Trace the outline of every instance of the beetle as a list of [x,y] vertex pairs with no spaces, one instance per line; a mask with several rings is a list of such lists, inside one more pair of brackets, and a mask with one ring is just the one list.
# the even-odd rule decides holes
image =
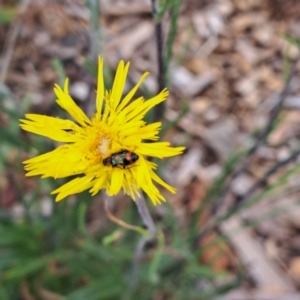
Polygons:
[[139,158],[140,157],[136,154],[127,150],[122,150],[122,151],[112,154],[110,157],[103,159],[103,164],[104,166],[108,166],[117,167],[125,169],[127,165],[128,166],[134,164]]

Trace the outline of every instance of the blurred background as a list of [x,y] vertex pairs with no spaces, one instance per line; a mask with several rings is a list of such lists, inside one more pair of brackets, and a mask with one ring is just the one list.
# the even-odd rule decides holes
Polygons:
[[[300,143],[300,67],[298,59],[300,44],[300,2],[296,0],[113,0],[62,0],[0,0],[0,300],[52,300],[153,299],[286,300],[300,299]],[[157,228],[157,238],[146,245],[138,260],[136,254],[141,235],[112,223],[104,211],[104,195],[100,193],[93,198],[86,192],[55,203],[51,191],[68,180],[25,178],[22,161],[54,149],[54,142],[20,130],[19,119],[29,112],[64,118],[69,117],[55,104],[54,83],[62,84],[67,76],[70,81],[70,93],[78,105],[90,116],[94,112],[97,69],[97,58],[99,54],[105,58],[105,87],[111,87],[118,62],[122,59],[131,63],[125,91],[129,91],[146,70],[151,73],[137,93],[148,98],[167,86],[171,92],[163,109],[147,116],[148,122],[160,116],[163,123],[161,139],[187,148],[183,155],[159,162],[158,174],[166,181],[177,188],[177,194],[173,195],[161,189],[168,202],[156,207],[146,201]],[[110,211],[117,217],[133,225],[144,226],[133,201],[122,193],[109,201]]]

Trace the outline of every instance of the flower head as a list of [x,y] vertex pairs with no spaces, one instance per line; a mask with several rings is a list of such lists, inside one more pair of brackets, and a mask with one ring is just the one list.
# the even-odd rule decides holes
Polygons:
[[108,195],[115,195],[122,189],[134,199],[141,189],[147,194],[154,204],[166,201],[153,182],[156,182],[175,194],[175,189],[163,181],[155,172],[157,165],[147,160],[146,156],[162,158],[178,155],[183,151],[184,147],[171,148],[168,142],[158,142],[158,133],[161,127],[161,122],[147,124],[143,119],[145,115],[151,108],[165,100],[169,93],[166,89],[156,96],[146,101],[141,97],[131,102],[135,93],[148,73],[145,73],[129,93],[122,100],[122,95],[129,67],[129,62],[125,65],[123,61],[119,62],[112,89],[105,92],[103,76],[103,59],[99,57],[98,82],[96,101],[96,113],[89,119],[83,111],[77,106],[68,93],[68,81],[66,79],[63,90],[56,84],[54,91],[58,99],[57,103],[71,115],[75,122],[37,114],[26,114],[27,119],[21,120],[23,129],[49,138],[65,144],[59,146],[54,150],[25,161],[26,176],[41,175],[43,179],[47,177],[60,178],[77,175],[78,176],[51,193],[56,195],[56,202],[68,196],[88,189],[93,196],[101,189],[106,189]]

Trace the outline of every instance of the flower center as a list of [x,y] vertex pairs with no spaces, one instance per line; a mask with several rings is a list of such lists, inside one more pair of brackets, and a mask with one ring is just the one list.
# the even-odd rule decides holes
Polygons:
[[98,149],[102,157],[108,156],[107,155],[109,152],[111,148],[111,140],[106,136],[102,136],[104,137],[100,137],[98,147]]

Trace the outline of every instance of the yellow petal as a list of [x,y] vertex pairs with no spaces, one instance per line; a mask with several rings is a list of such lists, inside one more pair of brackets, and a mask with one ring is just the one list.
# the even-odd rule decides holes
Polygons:
[[118,115],[118,120],[120,120],[120,122],[124,122],[126,124],[125,118],[129,118],[126,116],[130,113],[134,112],[135,110],[140,108],[143,104],[145,102],[143,97],[140,97],[131,103],[121,111]]
[[30,121],[24,120],[20,120],[25,124],[21,124],[20,127],[24,130],[43,136],[47,137],[53,140],[60,142],[75,142],[77,137],[70,133],[63,130],[53,128],[51,129],[48,127],[42,127],[35,125],[35,123]]
[[118,106],[116,111],[118,112],[122,111],[123,108],[129,103],[132,98],[143,81],[149,74],[149,72],[145,72],[142,76],[139,81],[126,96],[122,101],[119,106]]
[[112,195],[116,195],[120,190],[123,184],[123,181],[124,171],[118,168],[115,168],[112,173],[112,177],[111,182],[110,192]]
[[170,192],[174,194],[176,193],[176,189],[166,183],[156,174],[151,170],[150,172],[152,179],[158,183],[162,186],[169,190]]
[[127,122],[131,120],[138,120],[142,119],[149,110],[156,105],[166,100],[166,99],[169,94],[168,90],[166,89],[164,89],[161,93],[154,97],[146,101],[138,108],[127,114],[125,121]]
[[159,157],[159,158],[175,156],[180,154],[184,151],[185,147],[178,147],[174,148],[170,147],[168,142],[157,142],[153,143],[140,143],[139,146],[138,150],[140,154],[147,156]]
[[104,65],[103,57],[102,59],[99,55],[98,62],[98,81],[97,90],[96,107],[97,111],[101,116],[103,103],[104,93],[104,87],[103,68],[103,63]]
[[93,176],[86,176],[84,177],[76,178],[65,184],[51,193],[52,194],[58,194],[55,200],[57,202],[72,194],[80,193],[81,192],[85,190],[90,188],[94,183],[92,182]]
[[25,166],[25,170],[29,172],[25,176],[31,176],[40,175],[44,178],[48,177],[61,178],[69,176],[83,173],[89,163],[89,162],[85,160],[81,153],[76,148],[71,145],[63,145],[52,151],[47,153],[28,160],[24,162]]
[[111,97],[113,102],[112,103],[112,111],[115,111],[120,102],[123,91],[124,88],[127,75],[130,64],[129,61],[124,67],[124,61],[120,61],[119,65],[118,66],[113,85],[112,90]]
[[106,187],[108,180],[107,172],[106,174],[105,172],[102,176],[96,179],[95,178],[95,182],[94,185],[90,191],[91,194],[92,192],[92,196],[96,195],[99,191],[101,189]]
[[[72,121],[70,120],[63,120],[59,118],[55,117],[51,117],[43,115],[35,114],[25,114],[25,117],[29,120],[33,121],[41,126],[48,126],[52,128],[52,127],[57,129],[80,130],[80,127]],[[25,120],[20,120],[23,121]]]
[[57,85],[55,85],[54,91],[58,99],[56,102],[70,114],[80,125],[85,126],[87,125],[85,124],[91,124],[91,122],[85,114],[75,103],[68,93],[68,79],[66,79],[64,87],[64,91]]
[[166,200],[160,193],[156,187],[153,184],[149,185],[143,185],[143,187],[142,188],[149,197],[153,204],[156,206],[156,205],[161,203],[160,199],[161,200],[165,202],[166,202]]

